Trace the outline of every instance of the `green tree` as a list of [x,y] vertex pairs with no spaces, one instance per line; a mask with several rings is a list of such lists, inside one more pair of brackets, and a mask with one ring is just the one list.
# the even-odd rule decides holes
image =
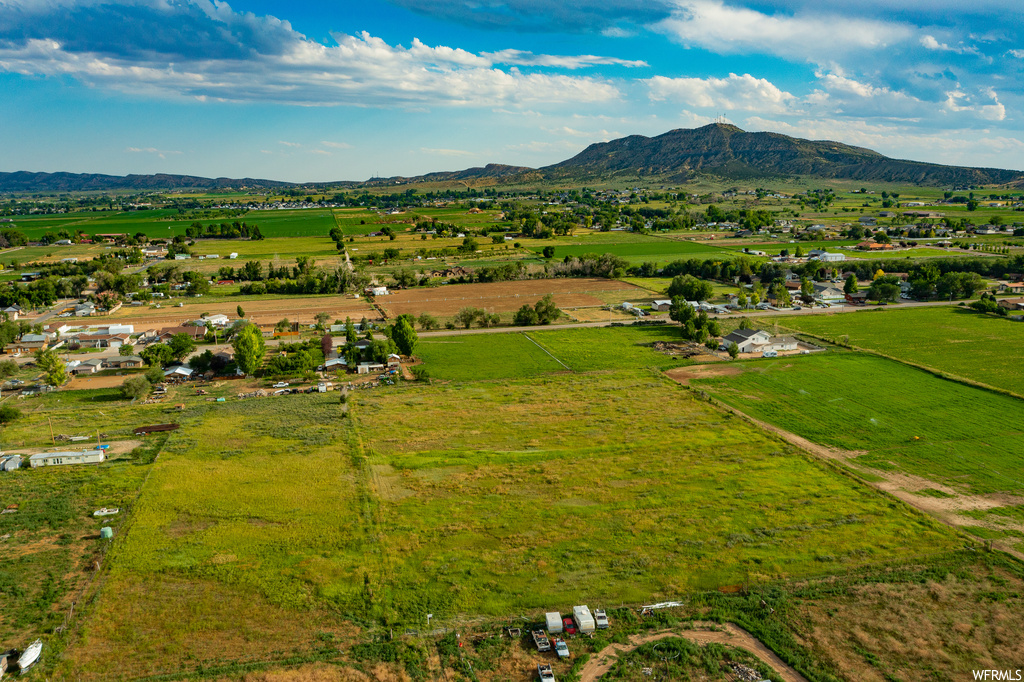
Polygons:
[[440,328],[440,324],[436,317],[427,313],[422,313],[417,320],[417,322],[422,329],[427,331]]
[[703,281],[696,278],[691,275],[680,275],[673,278],[667,292],[670,298],[681,296],[687,300],[692,301],[704,301],[710,299],[713,294],[713,288],[710,282]]
[[350,346],[354,346],[358,340],[354,324],[350,318],[346,317],[345,325],[346,345]]
[[36,364],[45,374],[45,381],[49,386],[57,387],[62,385],[68,380],[68,376],[65,364],[53,349],[40,349],[35,352]]
[[412,325],[407,318],[404,316],[399,318],[391,328],[390,336],[401,354],[407,356],[411,356],[418,340],[418,336]]
[[319,330],[323,330],[327,321],[329,320],[330,316],[327,312],[321,311],[314,316],[314,318],[316,321],[316,325]]
[[126,357],[134,355],[134,345],[129,343],[123,343],[119,348],[119,356]]
[[291,322],[286,318],[281,318],[275,326],[275,331],[280,333],[288,331],[291,327]]
[[124,398],[135,400],[145,398],[149,393],[151,389],[151,385],[146,376],[140,375],[135,375],[126,379],[123,383],[120,388],[121,393]]
[[542,253],[543,257],[549,259],[554,257],[555,251],[555,246],[547,246],[543,248]]
[[202,353],[191,358],[188,363],[189,367],[202,376],[211,370],[214,360],[214,356],[211,350],[207,349]]
[[12,360],[4,360],[0,362],[0,379],[6,379],[12,376],[17,372],[19,368],[16,361]]
[[196,349],[196,344],[192,336],[185,332],[180,332],[172,336],[168,344],[171,351],[172,356],[175,361],[180,361]]
[[169,364],[173,361],[173,352],[168,344],[158,343],[149,346],[142,350],[140,354],[146,364],[155,367],[163,367]]
[[537,323],[544,325],[549,324],[559,319],[562,313],[554,301],[552,294],[546,294],[543,298],[536,302],[534,308],[537,315]]
[[17,420],[21,417],[21,412],[15,406],[5,405],[0,407],[0,423],[5,425]]
[[857,282],[856,277],[852,272],[847,277],[844,284],[844,293],[848,294],[852,294],[858,292],[858,286]]
[[464,326],[464,328],[469,329],[474,321],[478,318],[480,311],[479,309],[472,307],[464,307],[454,317],[455,322]]
[[236,311],[237,315],[240,319],[245,317],[245,313],[241,305],[237,305]]
[[731,359],[735,359],[738,357],[739,353],[738,345],[733,342],[729,342],[727,346],[727,351]]
[[524,304],[515,314],[513,318],[513,324],[516,326],[530,326],[538,324],[538,316],[534,307],[528,304]]
[[235,362],[241,371],[247,375],[253,375],[262,365],[267,346],[260,330],[256,325],[250,324],[241,328],[235,336],[232,342]]

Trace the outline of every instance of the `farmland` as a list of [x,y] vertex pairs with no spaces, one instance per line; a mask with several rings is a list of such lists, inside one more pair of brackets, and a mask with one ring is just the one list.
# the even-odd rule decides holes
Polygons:
[[508,323],[509,315],[525,304],[532,305],[548,293],[553,294],[555,303],[561,308],[605,305],[639,297],[650,297],[649,292],[618,280],[573,278],[452,285],[434,288],[420,288],[397,291],[385,297],[380,297],[375,301],[390,315],[430,313],[446,319],[454,316],[463,307],[474,307],[501,314]]
[[1024,367],[1020,363],[1018,354],[1007,352],[1008,348],[1020,348],[1024,342],[1024,325],[1011,321],[952,307],[930,307],[902,310],[866,311],[853,314],[786,317],[777,320],[780,326],[834,340],[847,340],[851,345],[876,351],[906,361],[1024,395]]
[[[690,383],[754,417],[833,449],[833,456],[871,474],[877,480],[898,481],[896,493],[963,499],[952,507],[989,509],[997,515],[1000,507],[1024,496],[1024,460],[1020,454],[1018,425],[1024,409],[1018,399],[939,378],[921,370],[870,355],[855,353],[831,353],[781,360],[752,361],[730,366],[730,376],[695,376]],[[950,518],[955,524],[976,526],[969,518]],[[931,505],[943,517],[946,505],[932,501]],[[1024,537],[1010,525],[1006,537]]]
[[[576,245],[564,245],[555,246],[554,258],[561,259],[567,256],[578,257],[588,253],[611,253],[621,257],[632,264],[649,261],[662,263],[685,258],[711,258],[717,256],[730,256],[734,254],[710,242],[696,242],[651,237],[642,241],[626,240],[619,242],[609,239],[600,240],[596,239]],[[541,247],[534,247],[534,251],[541,252]]]
[[[498,615],[582,602],[641,601],[744,580],[819,574],[946,551],[957,543],[950,531],[822,465],[754,428],[689,396],[656,373],[642,370],[406,385],[353,396],[350,419],[341,419],[334,394],[212,404],[188,399],[181,430],[171,434],[120,540],[115,542],[101,596],[88,614],[81,640],[71,640],[64,664],[87,680],[100,678],[117,663],[134,675],[229,660],[279,656],[284,651],[309,652],[322,631],[344,637],[354,623],[416,624],[427,611],[444,621],[463,614]],[[135,652],[128,662],[118,653],[127,641]]]

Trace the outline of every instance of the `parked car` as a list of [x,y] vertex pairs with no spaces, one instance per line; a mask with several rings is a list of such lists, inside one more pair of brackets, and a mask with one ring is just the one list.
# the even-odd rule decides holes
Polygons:
[[287,382],[278,382],[273,385],[273,388],[277,389],[282,388],[288,387],[290,384]]
[[563,625],[563,629],[566,634],[573,635],[577,632],[574,621],[571,617],[566,617],[562,619]]
[[559,658],[570,658],[570,653],[567,644],[561,639],[555,639],[555,650]]

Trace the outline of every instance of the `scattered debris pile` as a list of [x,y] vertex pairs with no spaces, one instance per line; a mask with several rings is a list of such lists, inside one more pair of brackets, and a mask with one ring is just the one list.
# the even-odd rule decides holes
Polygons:
[[764,679],[757,671],[745,665],[738,663],[732,663],[731,666],[738,680],[745,682],[760,682]]
[[672,356],[687,358],[705,354],[708,352],[707,348],[693,343],[668,343],[659,341],[652,344],[653,350]]
[[237,396],[239,398],[260,398],[269,396],[271,394],[269,392],[263,389],[258,389],[252,392],[244,393],[238,393]]

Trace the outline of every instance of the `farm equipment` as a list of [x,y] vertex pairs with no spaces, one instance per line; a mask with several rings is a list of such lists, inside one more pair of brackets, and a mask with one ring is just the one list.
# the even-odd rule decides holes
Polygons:
[[539,652],[546,652],[551,650],[551,644],[543,630],[534,630],[530,633]]

